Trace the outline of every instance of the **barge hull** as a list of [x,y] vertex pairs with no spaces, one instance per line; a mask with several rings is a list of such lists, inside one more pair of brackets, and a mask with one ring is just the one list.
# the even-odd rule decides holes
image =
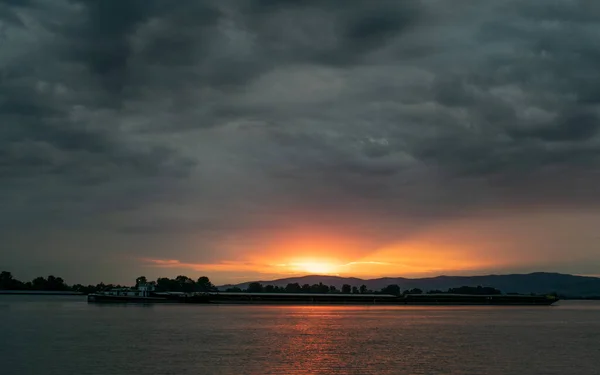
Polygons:
[[399,296],[389,295],[333,294],[284,293],[218,293],[166,295],[134,296],[124,296],[100,294],[88,294],[88,302],[95,303],[141,303],[145,304],[154,303],[229,304],[257,304],[280,305],[413,305],[436,306],[476,305],[481,306],[548,306],[557,302],[559,298],[543,296],[475,295],[428,294]]
[[169,297],[135,296],[116,296],[112,295],[90,294],[87,298],[88,303],[135,303],[139,304],[164,303],[177,303],[200,304],[209,303],[210,301],[208,297],[200,296],[173,296]]
[[150,297],[121,296],[100,295],[94,294],[90,294],[87,298],[87,302],[98,303],[177,303],[177,300],[171,300],[166,298]]

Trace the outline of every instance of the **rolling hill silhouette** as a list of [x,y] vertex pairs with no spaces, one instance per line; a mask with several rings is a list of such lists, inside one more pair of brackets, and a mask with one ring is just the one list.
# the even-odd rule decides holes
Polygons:
[[[399,285],[402,290],[417,288],[427,291],[432,290],[445,290],[465,286],[474,286],[493,287],[499,289],[504,293],[550,293],[555,292],[561,295],[575,297],[581,297],[600,296],[600,278],[556,273],[536,272],[527,274],[488,275],[478,276],[441,276],[426,278],[414,278],[390,277],[371,279],[366,279],[321,275],[310,275],[298,277],[259,281],[262,285],[271,285],[283,287],[290,283],[309,284],[311,285],[321,283],[341,288],[343,284],[347,284],[358,287],[364,284],[369,289],[377,291],[391,284]],[[232,287],[247,288],[249,282],[234,284],[219,286],[220,291]]]

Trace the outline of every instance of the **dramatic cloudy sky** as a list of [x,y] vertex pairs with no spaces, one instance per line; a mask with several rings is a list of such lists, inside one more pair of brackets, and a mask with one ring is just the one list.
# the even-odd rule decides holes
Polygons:
[[271,0],[0,0],[0,266],[22,279],[54,273],[71,282],[127,282],[144,273],[147,277],[206,274],[218,284],[314,272],[367,277],[543,271],[596,274],[600,271],[600,122],[600,2],[583,0],[431,0],[315,1]]

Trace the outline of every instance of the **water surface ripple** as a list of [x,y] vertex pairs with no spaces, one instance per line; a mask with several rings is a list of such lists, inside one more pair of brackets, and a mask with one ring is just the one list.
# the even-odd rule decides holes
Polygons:
[[565,301],[551,307],[388,307],[366,306],[300,306],[100,305],[88,304],[80,297],[0,296],[0,375],[57,375],[78,374],[111,375],[222,374],[226,375],[309,374],[413,375],[418,374],[519,374],[600,374],[600,302]]

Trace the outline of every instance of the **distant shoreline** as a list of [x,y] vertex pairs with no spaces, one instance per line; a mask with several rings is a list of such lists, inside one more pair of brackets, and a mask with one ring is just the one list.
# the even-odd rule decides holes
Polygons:
[[[527,274],[468,276],[441,276],[421,279],[393,278],[364,279],[321,275],[311,275],[266,281],[255,281],[232,285],[215,286],[206,275],[195,279],[180,275],[173,279],[166,277],[160,277],[151,282],[144,276],[136,277],[135,286],[147,283],[154,285],[158,291],[187,293],[216,291],[227,292],[278,293],[375,294],[387,294],[399,296],[410,294],[447,294],[490,295],[541,295],[554,296],[560,299],[583,300],[600,300],[600,278],[576,276],[565,274],[542,272],[536,272]],[[99,283],[95,285],[67,284],[62,278],[51,275],[47,277],[37,277],[30,281],[24,282],[14,278],[10,271],[0,271],[0,295],[86,295],[116,288],[135,288],[131,286]]]
[[[27,291],[15,290],[17,291],[0,290],[0,296],[5,295],[20,295],[43,296],[85,296],[87,293],[64,291]],[[560,299],[562,300],[581,301],[591,300],[589,301],[596,301],[600,300],[600,297],[574,297],[572,298],[566,297]]]
[[80,292],[66,291],[35,291],[13,290],[0,290],[0,295],[73,295],[82,296],[86,294]]

